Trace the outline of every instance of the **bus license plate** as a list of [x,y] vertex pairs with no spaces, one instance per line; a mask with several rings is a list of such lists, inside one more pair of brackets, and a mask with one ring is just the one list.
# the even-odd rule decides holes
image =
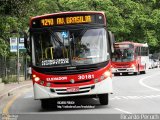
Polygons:
[[79,90],[79,88],[77,87],[70,87],[72,88],[67,88],[67,92],[78,92]]

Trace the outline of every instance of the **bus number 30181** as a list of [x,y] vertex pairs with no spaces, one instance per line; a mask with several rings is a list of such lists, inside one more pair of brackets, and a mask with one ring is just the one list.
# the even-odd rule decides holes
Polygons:
[[78,76],[78,80],[90,79],[94,79],[94,74],[89,74],[87,75],[80,75]]

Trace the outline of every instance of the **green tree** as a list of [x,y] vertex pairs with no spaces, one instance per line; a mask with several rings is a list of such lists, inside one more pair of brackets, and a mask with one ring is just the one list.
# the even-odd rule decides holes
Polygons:
[[[0,2],[0,39],[5,41],[9,41],[9,37],[12,30],[19,31],[27,30],[29,26],[29,20],[31,17],[40,15],[66,11],[105,11],[107,18],[107,23],[108,29],[114,32],[117,41],[122,41],[126,40],[131,41],[144,43],[148,43],[150,47],[152,52],[158,51],[160,48],[160,10],[159,6],[160,4],[159,0],[9,0],[5,0]],[[6,42],[2,42],[1,44],[6,44]]]

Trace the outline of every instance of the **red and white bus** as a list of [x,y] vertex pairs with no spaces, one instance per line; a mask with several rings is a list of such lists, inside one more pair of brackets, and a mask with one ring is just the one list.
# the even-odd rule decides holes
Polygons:
[[106,106],[108,103],[108,94],[112,92],[112,79],[110,54],[111,54],[113,46],[113,34],[107,31],[106,24],[106,18],[104,12],[86,11],[78,11],[74,12],[63,12],[44,15],[31,18],[30,23],[30,39],[28,40],[30,45],[27,44],[25,39],[25,45],[30,52],[31,56],[32,68],[32,75],[34,94],[35,99],[41,100],[42,109],[47,107],[47,99],[64,97],[81,96],[98,96],[101,104]]
[[137,43],[126,41],[128,42],[118,42],[114,44],[114,52],[112,56],[112,73],[114,73],[114,75],[118,75],[123,73],[124,74],[132,73],[136,74],[136,75],[141,73],[145,74],[147,69],[149,68],[149,53],[148,46],[147,44]]

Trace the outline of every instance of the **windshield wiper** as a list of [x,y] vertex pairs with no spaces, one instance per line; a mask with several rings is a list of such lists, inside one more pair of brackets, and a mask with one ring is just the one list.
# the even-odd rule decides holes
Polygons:
[[[84,34],[88,29],[88,27],[85,27],[77,37],[78,38],[81,36],[85,35]],[[76,38],[75,40],[77,40]]]
[[61,40],[57,34],[53,32],[49,29],[48,28],[49,33],[53,36],[51,40],[52,40],[52,43],[53,41],[55,45],[56,45],[55,41],[59,43],[61,45],[59,46],[64,46],[64,44],[59,40]]

